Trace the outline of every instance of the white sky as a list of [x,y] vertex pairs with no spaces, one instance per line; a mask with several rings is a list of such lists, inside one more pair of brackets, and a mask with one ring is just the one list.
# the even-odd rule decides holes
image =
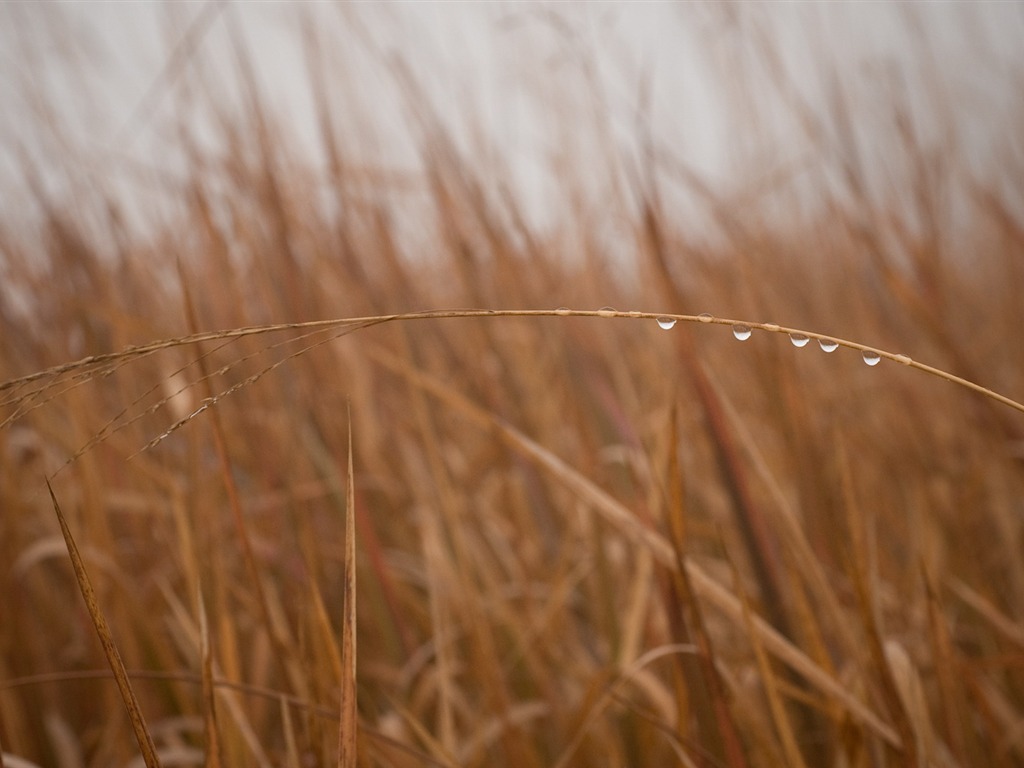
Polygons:
[[[217,76],[222,103],[238,102],[230,29],[237,29],[256,68],[262,92],[274,106],[296,155],[318,161],[304,49],[303,20],[310,22],[325,51],[327,86],[351,143],[368,164],[399,170],[416,168],[409,119],[386,61],[396,54],[406,62],[465,151],[487,146],[504,158],[528,199],[542,212],[547,159],[578,139],[577,155],[598,150],[589,116],[600,114],[627,155],[634,147],[645,92],[651,134],[679,160],[721,190],[752,182],[750,175],[805,161],[806,136],[782,101],[756,45],[760,38],[778,55],[789,82],[814,114],[826,115],[838,82],[858,110],[851,117],[854,131],[867,139],[868,161],[878,166],[880,185],[895,168],[888,145],[871,157],[871,135],[892,130],[892,103],[912,104],[916,130],[926,145],[952,141],[980,168],[993,165],[1009,150],[1022,153],[1019,124],[1024,106],[1024,14],[1021,3],[740,2],[731,4],[639,2],[549,3],[531,2],[229,3],[219,12],[209,3],[83,2],[0,4],[0,191],[6,210],[17,208],[25,188],[15,159],[26,152],[58,188],[134,165],[175,169],[173,129],[183,85]],[[186,67],[166,69],[179,40],[195,18],[205,18]]]

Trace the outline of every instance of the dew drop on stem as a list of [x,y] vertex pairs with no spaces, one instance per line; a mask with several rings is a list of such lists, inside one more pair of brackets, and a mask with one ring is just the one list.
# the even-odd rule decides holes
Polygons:
[[659,317],[657,320],[659,327],[666,330],[672,329],[675,325],[677,321],[673,318],[667,317]]
[[749,326],[741,324],[736,324],[732,326],[732,331],[735,338],[741,341],[744,341],[750,338],[752,334],[752,330]]
[[834,352],[838,348],[839,344],[835,341],[830,339],[819,339],[818,342],[822,350],[828,353]]
[[804,334],[798,333],[792,333],[790,336],[790,341],[795,347],[802,348],[806,346],[809,342],[809,337]]
[[879,363],[881,359],[879,354],[872,351],[866,350],[862,352],[862,357],[865,363],[869,366],[874,366]]

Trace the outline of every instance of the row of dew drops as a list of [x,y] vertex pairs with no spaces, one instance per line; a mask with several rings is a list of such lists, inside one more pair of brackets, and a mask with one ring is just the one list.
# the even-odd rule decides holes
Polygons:
[[[752,337],[753,330],[750,326],[740,323],[732,324],[732,333],[737,340],[745,341]],[[789,334],[790,341],[796,348],[804,348],[810,341],[810,337],[797,331]],[[877,352],[870,350],[862,350],[862,358],[867,366],[876,366],[882,358]],[[833,352],[840,346],[838,342],[832,339],[824,338],[817,338],[820,349],[827,353]],[[677,320],[671,317],[663,316],[657,318],[657,323],[663,330],[670,330],[676,325]],[[611,317],[618,313],[613,307],[603,307],[598,310],[598,315]],[[710,313],[701,313],[697,318],[704,323],[710,323],[715,319]],[[895,356],[896,360],[905,365],[910,365],[912,360],[909,356],[901,354]],[[776,324],[766,323],[764,327],[767,331],[779,332],[781,327]],[[560,307],[556,310],[557,314],[570,314],[571,310],[566,307]],[[631,312],[627,314],[640,316],[640,312]]]

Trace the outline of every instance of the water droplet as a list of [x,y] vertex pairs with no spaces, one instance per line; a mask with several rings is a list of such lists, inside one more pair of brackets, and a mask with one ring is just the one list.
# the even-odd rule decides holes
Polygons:
[[752,330],[749,326],[741,324],[733,324],[732,331],[735,338],[741,341],[749,339],[752,334]]
[[780,329],[780,325],[773,323],[764,323],[763,326],[765,330],[772,332],[778,332]]
[[798,333],[792,333],[790,336],[790,340],[793,345],[799,348],[806,346],[809,342],[809,337],[804,334]]
[[899,354],[895,356],[897,361],[904,365],[909,365],[913,362],[911,358],[904,354]]
[[865,350],[862,354],[863,359],[865,363],[869,366],[873,366],[877,365],[880,361],[880,355],[873,351]]
[[628,315],[633,318],[641,317],[643,313],[639,311],[635,310],[633,310],[628,312]]
[[819,339],[818,342],[822,350],[829,353],[833,352],[837,349],[839,345],[836,341],[829,339]]
[[565,316],[571,314],[571,310],[567,307],[562,306],[555,310],[556,314],[561,316]]
[[699,321],[703,323],[710,323],[714,319],[712,315],[706,312],[698,315]]
[[674,327],[677,321],[673,318],[667,317],[659,317],[657,320],[658,325],[663,329],[668,330]]
[[617,311],[612,307],[606,306],[598,309],[598,315],[604,317],[611,317],[615,315]]

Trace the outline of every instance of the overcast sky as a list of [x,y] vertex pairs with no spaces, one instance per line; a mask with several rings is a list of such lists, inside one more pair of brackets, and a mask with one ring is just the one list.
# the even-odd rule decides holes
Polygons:
[[231,29],[251,56],[264,97],[274,106],[297,155],[319,162],[306,65],[310,33],[321,43],[326,85],[351,120],[351,140],[369,163],[410,170],[416,163],[409,122],[389,61],[401,57],[463,147],[480,146],[480,130],[530,190],[556,143],[565,140],[565,123],[600,113],[617,141],[634,141],[640,114],[651,133],[685,165],[719,187],[748,182],[746,171],[799,161],[806,139],[763,55],[773,51],[798,102],[825,115],[837,84],[856,106],[855,130],[868,135],[892,122],[891,103],[903,101],[916,112],[915,128],[924,143],[953,140],[981,168],[1011,148],[1020,153],[1024,20],[1020,3],[842,3],[573,3],[495,2],[324,3],[302,2],[228,3],[82,2],[0,4],[0,170],[6,204],[13,206],[21,178],[15,159],[24,153],[41,166],[63,167],[63,174],[111,173],[120,163],[173,166],[173,129],[183,87],[197,78],[215,79],[224,104],[239,101]]

